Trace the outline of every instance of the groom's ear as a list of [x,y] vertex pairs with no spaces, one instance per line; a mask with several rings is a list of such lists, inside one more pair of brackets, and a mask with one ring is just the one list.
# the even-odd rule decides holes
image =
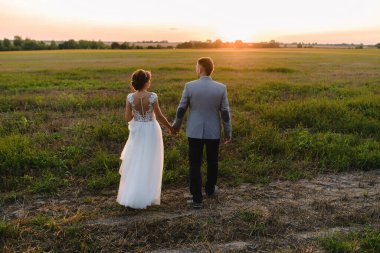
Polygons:
[[200,64],[199,66],[198,61],[195,68],[197,74],[199,74],[200,70]]
[[198,65],[199,67],[198,68],[197,75],[199,76],[206,73],[204,67],[202,65]]

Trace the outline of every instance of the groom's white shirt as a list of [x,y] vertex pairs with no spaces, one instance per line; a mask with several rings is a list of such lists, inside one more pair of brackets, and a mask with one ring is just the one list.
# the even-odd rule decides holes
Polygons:
[[226,86],[223,84],[215,81],[209,76],[203,76],[196,80],[186,83],[182,95],[180,103],[178,107],[173,127],[178,130],[180,129],[185,113],[189,106],[189,114],[186,126],[186,135],[191,138],[206,139],[220,139],[220,119],[222,119],[224,132],[224,137],[231,137],[232,132],[230,114]]

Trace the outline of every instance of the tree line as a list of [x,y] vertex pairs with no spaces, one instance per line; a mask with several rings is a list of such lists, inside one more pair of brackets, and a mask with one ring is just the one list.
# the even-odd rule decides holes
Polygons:
[[43,41],[39,41],[27,38],[23,39],[19,36],[14,36],[13,42],[9,39],[5,38],[2,40],[0,40],[0,51],[8,51],[31,50],[45,50],[68,49],[105,49],[109,47],[101,41],[90,41],[82,40],[78,41],[72,40],[65,41],[58,43],[55,41],[51,41],[49,44]]
[[174,48],[171,46],[165,47],[159,44],[155,45],[156,46],[150,45],[145,47],[140,45],[136,45],[133,43],[125,42],[121,43],[117,42],[112,42],[111,44],[107,44],[102,41],[97,41],[81,40],[77,41],[73,39],[61,42],[52,41],[50,42],[39,41],[27,38],[24,39],[20,36],[14,36],[14,39],[12,40],[5,38],[2,40],[0,40],[0,51],[10,51],[33,50],[47,50],[70,49],[146,49],[144,48],[151,49]]
[[[46,50],[69,49],[166,49],[175,48],[172,46],[164,46],[160,44],[144,46],[126,42],[112,42],[111,44],[107,44],[101,41],[96,41],[82,40],[76,41],[72,39],[58,43],[55,40],[48,43],[43,41],[39,41],[27,38],[24,39],[20,36],[14,36],[13,41],[6,38],[0,41],[0,51],[36,50]],[[185,48],[192,48],[196,49],[201,48],[275,48],[280,47],[280,43],[275,41],[255,43],[246,43],[240,40],[236,40],[235,42],[224,42],[218,39],[213,42],[209,40],[205,42],[197,41],[190,41],[177,44],[176,48],[180,49]],[[152,44],[153,41],[142,41],[144,42]]]
[[250,43],[244,42],[241,40],[237,40],[234,42],[223,42],[222,40],[218,39],[213,42],[209,40],[205,42],[197,41],[192,41],[181,43],[177,45],[177,48],[192,48],[196,49],[205,48],[278,48],[280,47],[280,43],[273,40],[266,42]]
[[[20,36],[14,36],[13,40],[5,38],[0,41],[0,51],[38,50],[46,50],[69,49],[171,49],[175,47],[171,46],[164,46],[160,44],[144,46],[128,42],[112,42],[111,44],[107,44],[101,41],[97,41],[81,40],[77,41],[72,39],[66,41],[60,42],[53,41],[49,42],[39,41],[27,38],[24,39]],[[280,43],[273,40],[267,42],[249,43],[238,40],[234,42],[224,42],[219,39],[213,41],[209,40],[205,42],[199,41],[190,41],[177,44],[175,48],[182,49],[196,49],[219,48],[280,48]],[[380,43],[373,45],[380,49]],[[306,47],[299,43],[296,47]],[[150,40],[145,42],[151,42]]]

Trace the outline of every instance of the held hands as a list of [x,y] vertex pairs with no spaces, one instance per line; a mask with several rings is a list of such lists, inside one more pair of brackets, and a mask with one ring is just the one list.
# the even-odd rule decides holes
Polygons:
[[174,124],[173,122],[170,126],[169,130],[170,130],[171,135],[175,136],[176,135],[178,134],[179,130],[179,129],[174,128]]
[[170,134],[174,136],[177,135],[178,131],[173,128],[173,126],[170,126],[169,128]]

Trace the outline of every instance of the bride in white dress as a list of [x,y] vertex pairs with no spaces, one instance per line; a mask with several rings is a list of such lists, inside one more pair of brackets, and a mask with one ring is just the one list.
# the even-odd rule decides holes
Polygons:
[[117,202],[122,205],[137,209],[144,208],[150,205],[159,205],[161,198],[161,188],[164,152],[161,127],[158,123],[159,122],[169,129],[174,136],[175,132],[171,125],[161,111],[159,106],[157,94],[153,92],[147,92],[150,86],[151,72],[140,69],[135,71],[132,75],[132,85],[136,92],[127,95],[125,118],[128,122],[129,135],[126,143],[121,153],[120,159],[122,160],[119,172],[121,176],[120,181],[117,198]]

